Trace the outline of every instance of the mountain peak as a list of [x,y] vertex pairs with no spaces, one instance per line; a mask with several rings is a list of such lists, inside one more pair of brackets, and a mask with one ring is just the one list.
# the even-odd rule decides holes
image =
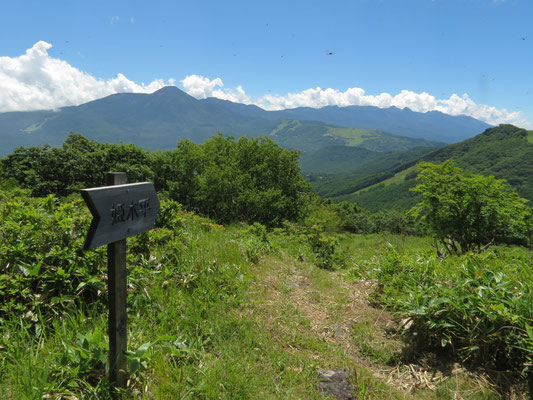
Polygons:
[[482,134],[483,137],[489,137],[492,139],[500,140],[512,137],[523,137],[529,135],[525,129],[517,127],[513,125],[509,124],[500,124],[498,126],[486,129]]
[[178,88],[177,87],[172,85],[168,85],[161,88],[152,93],[153,94],[158,93],[162,93],[169,92],[167,93],[176,92],[184,92]]
[[183,96],[192,97],[177,87],[175,86],[165,86],[160,89],[157,90],[150,95],[153,96],[162,96],[160,95],[169,96],[178,96],[176,95]]
[[159,115],[163,112],[163,108],[168,111],[174,109],[173,113],[177,107],[180,108],[186,106],[197,107],[200,103],[197,99],[183,91],[175,86],[166,86],[149,95],[147,104],[148,104],[152,107],[164,107],[158,111]]

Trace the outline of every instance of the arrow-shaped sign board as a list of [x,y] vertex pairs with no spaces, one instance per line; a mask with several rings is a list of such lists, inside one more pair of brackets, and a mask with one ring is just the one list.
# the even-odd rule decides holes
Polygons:
[[155,222],[160,205],[153,183],[147,182],[138,183],[108,186],[85,189],[80,190],[81,194],[93,216],[92,221],[83,248],[87,250],[103,245],[115,242],[151,229]]

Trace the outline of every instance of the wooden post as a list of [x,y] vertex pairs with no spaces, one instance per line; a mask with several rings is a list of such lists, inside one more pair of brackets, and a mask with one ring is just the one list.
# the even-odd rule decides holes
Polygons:
[[[126,302],[127,298],[126,265],[126,238],[107,245],[108,273],[108,290],[109,312],[108,328],[109,340],[109,377],[112,391],[116,388],[126,389],[127,384],[128,375],[127,372],[127,360],[126,356],[127,344],[127,319]],[[111,172],[107,174],[107,185],[118,185],[127,183],[127,177],[125,172]]]
[[109,172],[106,178],[108,186],[94,188],[80,189],[81,194],[93,217],[82,250],[89,250],[107,244],[109,317],[108,323],[109,345],[109,370],[110,390],[113,398],[117,398],[119,393],[116,389],[126,389],[128,378],[126,353],[127,349],[127,317],[126,302],[127,298],[126,243],[126,238],[152,229],[154,225],[160,205],[153,183],[145,182],[126,184],[127,178],[125,172]]

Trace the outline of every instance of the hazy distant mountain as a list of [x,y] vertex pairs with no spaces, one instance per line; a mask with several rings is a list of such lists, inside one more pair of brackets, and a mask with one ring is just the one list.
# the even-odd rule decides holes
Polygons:
[[222,105],[202,103],[175,87],[166,87],[151,94],[139,94],[127,93],[117,94],[77,106],[62,108],[58,111],[20,112],[0,113],[0,134],[3,140],[2,153],[8,153],[17,145],[31,145],[48,143],[54,146],[60,145],[70,131],[84,134],[88,138],[104,142],[131,142],[148,149],[167,149],[175,147],[178,141],[187,138],[199,143],[219,131],[238,136],[250,134],[255,135],[264,135],[274,127],[275,123],[267,119],[238,115]]
[[[78,106],[66,107],[53,111],[18,112],[0,113],[0,155],[9,153],[17,146],[39,145],[47,143],[53,146],[60,145],[70,131],[84,134],[88,138],[106,142],[131,142],[148,149],[172,149],[179,140],[186,138],[199,143],[219,131],[226,135],[241,136],[258,136],[267,135],[276,130],[283,119],[320,121],[326,124],[354,128],[373,129],[398,135],[426,139],[432,141],[451,142],[475,135],[487,127],[484,123],[468,117],[455,117],[439,113],[429,113],[423,114],[394,108],[384,109],[373,107],[327,107],[320,109],[303,108],[279,111],[266,111],[256,106],[239,104],[212,98],[203,100],[197,100],[175,87],[165,87],[151,94],[138,94],[126,93],[113,95]],[[305,143],[306,138],[299,138],[301,144]]]
[[318,109],[306,107],[267,112],[255,106],[248,106],[218,99],[210,98],[202,101],[212,104],[226,105],[235,112],[244,115],[254,115],[259,117],[293,119],[299,120],[318,121],[331,125],[364,129],[374,129],[392,133],[397,135],[448,143],[455,143],[469,138],[492,126],[468,116],[452,116],[436,111],[424,113],[414,112],[407,108],[403,109],[392,107],[386,109],[370,106],[349,106],[345,107],[329,106]]
[[455,143],[469,138],[492,126],[468,116],[452,116],[436,111],[424,113],[414,112],[407,108],[403,109],[392,107],[384,109],[370,106],[350,106],[346,107],[328,106],[320,109],[302,108],[279,111],[278,113],[286,118],[320,121],[329,124],[347,127],[354,127],[364,129],[375,129],[409,137],[448,143]]

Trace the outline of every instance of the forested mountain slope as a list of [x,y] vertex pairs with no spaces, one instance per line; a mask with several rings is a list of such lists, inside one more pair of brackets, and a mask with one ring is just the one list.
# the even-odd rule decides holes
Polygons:
[[0,114],[0,134],[4,144],[0,154],[7,154],[17,145],[34,145],[47,143],[53,146],[59,146],[66,138],[69,132],[81,133],[88,138],[104,142],[117,143],[121,141],[135,144],[150,150],[174,148],[179,140],[187,138],[195,142],[201,142],[220,131],[237,136],[247,135],[258,136],[265,135],[277,125],[269,119],[238,115],[222,105],[203,103],[175,87],[166,87],[151,94],[125,93],[113,95],[74,107],[66,107],[56,111],[22,112]]
[[416,202],[414,195],[408,190],[416,185],[416,162],[425,161],[440,163],[449,159],[454,159],[458,165],[468,171],[486,175],[493,175],[497,178],[507,180],[517,191],[519,195],[529,200],[533,200],[533,132],[510,125],[501,125],[497,127],[488,129],[480,135],[462,142],[444,147],[394,169],[361,179],[357,177],[351,180],[341,177],[328,181],[329,197],[337,201],[346,200],[355,202],[361,206],[373,210],[383,209],[396,205],[402,207],[409,207]]
[[[444,145],[443,143],[394,135],[383,131],[336,127],[313,121],[282,120],[274,130],[269,133],[269,137],[281,146],[288,149],[300,151],[300,164],[304,174],[349,174],[360,170],[367,174],[377,172],[371,168],[363,167],[368,163],[372,163],[381,159],[395,158],[392,154],[409,151],[416,149],[415,153],[419,155],[424,154]],[[385,170],[393,165],[387,160]]]

